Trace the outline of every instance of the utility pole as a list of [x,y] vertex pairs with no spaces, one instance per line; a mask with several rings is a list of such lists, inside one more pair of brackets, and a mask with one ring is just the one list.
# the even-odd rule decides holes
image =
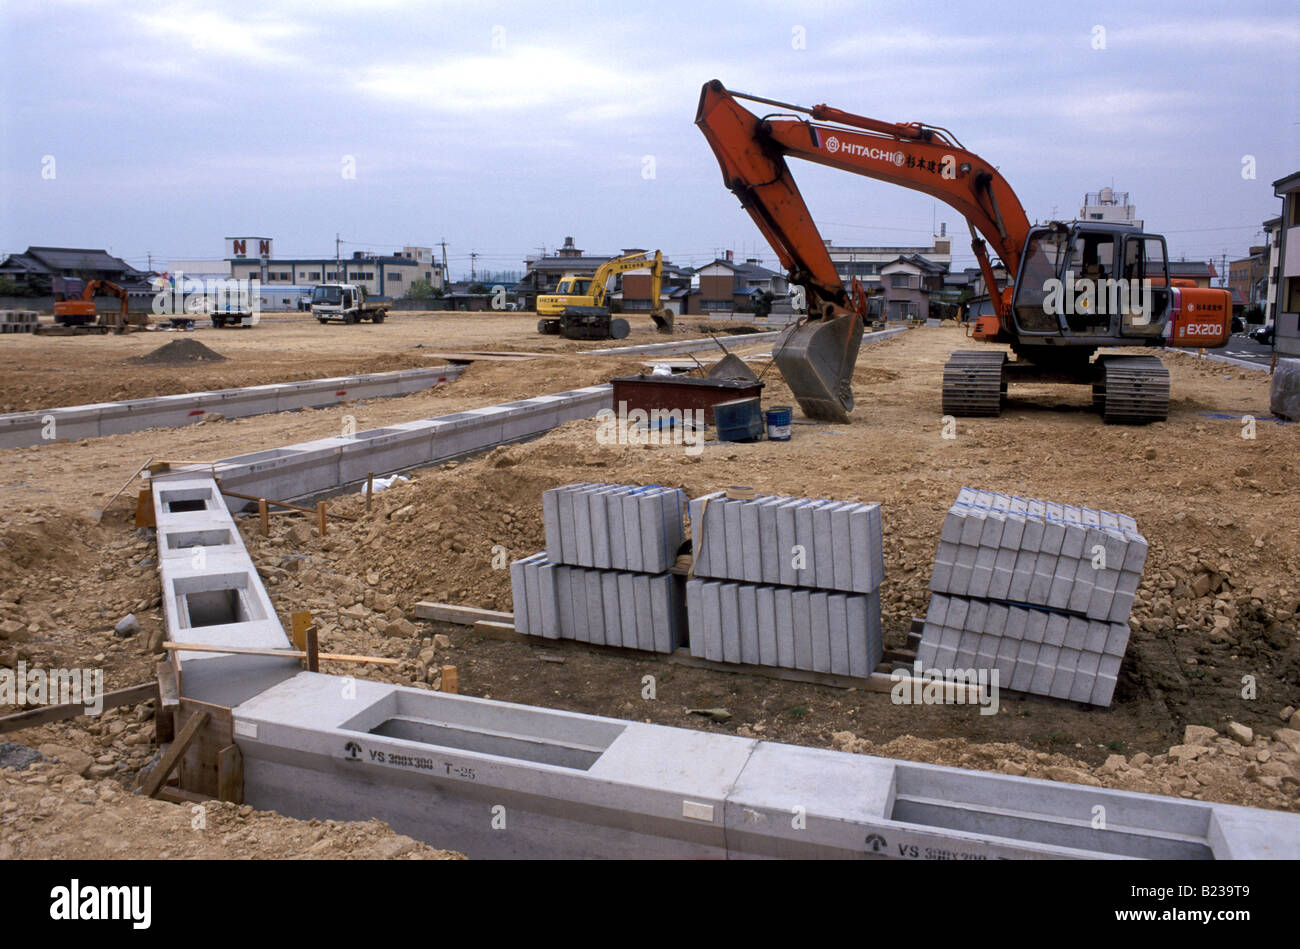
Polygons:
[[449,275],[447,257],[446,253],[447,243],[444,238],[439,242],[442,252],[442,282],[444,286],[449,282]]
[[477,257],[480,256],[477,252],[472,251],[470,255],[471,259],[471,282],[475,282],[476,278],[475,262]]

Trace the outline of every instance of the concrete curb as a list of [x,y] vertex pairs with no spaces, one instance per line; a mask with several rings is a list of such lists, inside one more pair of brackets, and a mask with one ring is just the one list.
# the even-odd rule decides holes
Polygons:
[[[233,418],[328,406],[365,399],[403,396],[458,378],[465,366],[425,368],[192,393],[115,402],[55,408],[0,415],[0,449],[24,447],[60,440],[75,440],[128,433],[151,428],[177,427],[198,422],[209,412]],[[53,440],[42,437],[45,431],[52,431]]]
[[[613,388],[607,384],[480,408],[221,459],[210,466],[181,468],[180,476],[199,471],[215,473],[226,490],[279,500],[292,500],[334,493],[365,481],[369,473],[379,475],[432,465],[514,441],[533,437],[571,420],[590,417],[609,405]],[[230,510],[241,510],[252,502],[227,498]],[[175,472],[159,476],[160,480],[176,476]]]

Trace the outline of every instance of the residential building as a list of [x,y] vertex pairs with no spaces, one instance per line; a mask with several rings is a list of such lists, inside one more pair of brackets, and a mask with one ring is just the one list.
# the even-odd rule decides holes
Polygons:
[[1109,186],[1097,192],[1087,193],[1079,216],[1082,221],[1094,221],[1134,225],[1141,229],[1145,223],[1136,217],[1136,208],[1129,202],[1129,192],[1118,192]]
[[1278,216],[1262,223],[1269,249],[1266,271],[1264,294],[1262,299],[1263,307],[1263,324],[1273,321],[1280,265],[1279,247],[1282,217]]
[[1276,326],[1274,349],[1279,354],[1292,357],[1300,356],[1300,171],[1273,182],[1275,195],[1282,199],[1283,206],[1277,233],[1277,267],[1274,282],[1272,316]]
[[148,273],[137,269],[102,249],[29,246],[25,252],[8,255],[0,264],[0,276],[10,277],[27,294],[42,295],[63,291],[62,280],[108,280],[134,292],[143,293],[151,290]]
[[927,260],[918,254],[897,257],[879,268],[884,294],[884,315],[886,320],[928,319],[931,314],[931,296],[942,294],[948,266]]
[[1267,290],[1267,282],[1268,266],[1271,247],[1267,244],[1249,247],[1249,256],[1229,262],[1229,289],[1239,296],[1246,306],[1261,305]]
[[[660,296],[660,305],[675,315],[681,315],[686,312],[686,306],[691,292],[694,270],[677,266],[665,260],[662,265]],[[647,311],[651,308],[650,293],[652,277],[647,270],[629,272],[622,275],[621,289],[614,295],[621,303],[623,310],[628,312]]]
[[1198,288],[1211,288],[1213,280],[1218,277],[1218,273],[1212,261],[1201,261],[1171,260],[1168,263],[1169,276],[1171,280],[1192,280]]
[[826,249],[835,265],[843,283],[847,286],[855,275],[865,288],[881,287],[881,268],[899,258],[916,256],[949,269],[952,263],[951,240],[946,234],[946,225],[940,225],[940,234],[935,236],[930,246],[834,246],[831,241],[824,241]]
[[762,267],[757,258],[748,258],[742,263],[735,262],[728,251],[727,258],[719,258],[695,270],[699,289],[688,298],[687,312],[693,314],[740,311],[751,312],[759,297],[768,292],[779,301],[785,299],[790,291],[784,274]]
[[562,246],[555,254],[526,258],[524,262],[526,270],[524,277],[518,282],[517,291],[526,308],[535,310],[536,296],[555,292],[561,278],[567,274],[594,274],[598,267],[619,255],[587,255],[585,251],[576,247],[573,237],[567,235]]

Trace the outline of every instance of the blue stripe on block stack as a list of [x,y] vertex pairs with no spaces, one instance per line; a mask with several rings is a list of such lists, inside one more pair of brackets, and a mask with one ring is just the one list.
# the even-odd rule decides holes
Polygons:
[[667,571],[673,565],[683,538],[684,493],[674,488],[582,482],[543,492],[543,514],[548,550],[511,563],[515,629],[528,634],[667,653],[675,650],[686,638],[679,585]]
[[879,588],[884,572],[879,504],[759,495],[751,499],[733,499],[720,492],[690,501],[695,577],[687,582],[686,603],[692,655],[715,661],[776,666],[862,677],[871,674],[883,656]]
[[999,668],[1000,685],[1017,690],[1109,706],[1129,634],[1128,619],[1147,556],[1147,543],[1130,516],[964,488],[945,519],[930,586],[933,593],[917,656],[924,668]]

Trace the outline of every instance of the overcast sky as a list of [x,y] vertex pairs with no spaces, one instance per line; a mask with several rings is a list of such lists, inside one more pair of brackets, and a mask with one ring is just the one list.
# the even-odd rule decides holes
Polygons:
[[[223,5],[0,1],[0,252],[36,245],[105,247],[133,263],[222,256],[224,236],[271,236],[278,256],[333,256],[336,231],[346,252],[446,242],[454,277],[467,272],[471,250],[483,270],[522,270],[522,257],[555,248],[567,234],[593,254],[631,246],[659,248],[679,264],[703,264],[725,247],[772,264],[775,257],[722,181],[716,160],[693,122],[701,84],[714,77],[735,89],[809,106],[822,102],[878,119],[940,124],[1002,170],[1032,218],[1076,217],[1084,194],[1108,185],[1129,191],[1148,229],[1166,234],[1174,257],[1238,256],[1262,238],[1258,224],[1281,211],[1270,182],[1300,169],[1300,17],[1293,2],[964,4],[812,2],[660,3],[340,3],[318,0]],[[824,236],[838,244],[927,244],[935,221],[957,234],[955,267],[972,263],[958,213],[922,194],[801,162],[791,164]],[[1255,178],[1243,178],[1244,156],[1254,156]]]

